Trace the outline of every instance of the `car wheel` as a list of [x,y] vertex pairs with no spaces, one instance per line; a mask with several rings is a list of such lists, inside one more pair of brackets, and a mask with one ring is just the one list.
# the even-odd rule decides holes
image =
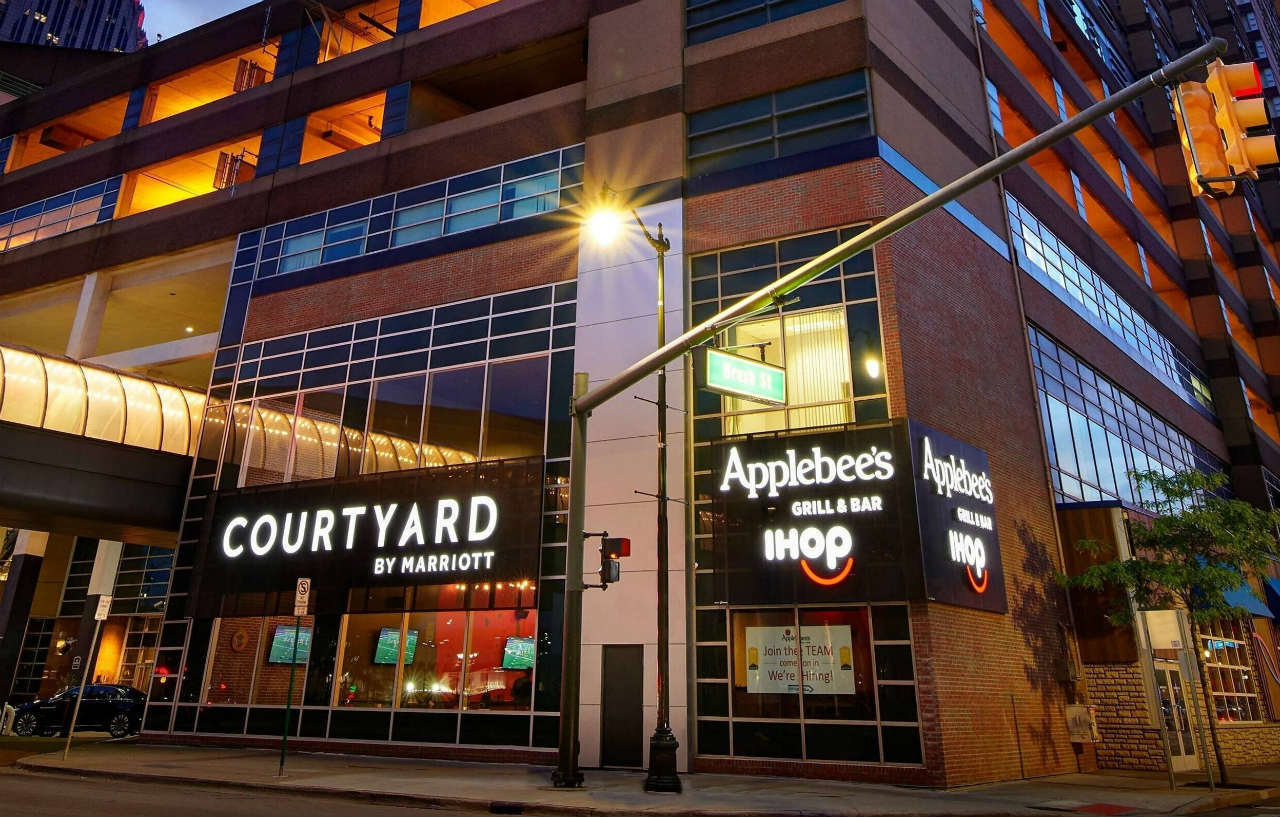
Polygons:
[[112,738],[122,738],[128,735],[132,732],[132,728],[131,720],[126,713],[117,713],[111,720],[108,725],[108,731]]
[[29,737],[34,735],[38,732],[39,726],[39,720],[35,714],[28,712],[20,714],[16,719],[13,729],[15,734],[22,737]]

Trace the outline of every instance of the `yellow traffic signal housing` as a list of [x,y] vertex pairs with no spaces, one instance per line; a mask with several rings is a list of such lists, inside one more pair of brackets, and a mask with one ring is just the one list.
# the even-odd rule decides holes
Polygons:
[[[1173,97],[1176,119],[1192,194],[1196,196],[1209,195],[1213,196],[1228,195],[1234,192],[1235,182],[1225,178],[1233,175],[1228,160],[1227,149],[1215,112],[1214,97],[1205,83],[1189,81],[1180,84]],[[1211,182],[1207,179],[1218,179]]]
[[1225,144],[1225,157],[1233,175],[1257,178],[1259,166],[1280,163],[1274,136],[1248,136],[1246,130],[1268,124],[1268,117],[1264,101],[1259,95],[1262,91],[1261,78],[1255,63],[1225,65],[1218,59],[1208,65],[1208,76],[1205,85],[1213,99],[1215,118]]

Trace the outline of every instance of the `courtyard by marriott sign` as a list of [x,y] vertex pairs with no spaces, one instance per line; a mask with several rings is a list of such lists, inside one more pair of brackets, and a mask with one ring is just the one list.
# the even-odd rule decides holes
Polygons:
[[1005,610],[1004,587],[995,527],[994,493],[985,454],[917,423],[895,423],[877,427],[851,427],[838,431],[725,440],[712,448],[717,455],[714,476],[715,548],[729,603],[754,603],[921,598],[1001,612]]
[[530,579],[536,575],[540,522],[541,459],[450,466],[388,476],[246,489],[217,495],[204,546],[205,587],[242,590],[275,590],[292,575],[315,576],[317,585],[436,584]]

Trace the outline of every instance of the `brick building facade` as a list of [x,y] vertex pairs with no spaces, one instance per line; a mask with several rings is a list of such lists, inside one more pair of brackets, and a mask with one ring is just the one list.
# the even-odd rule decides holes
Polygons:
[[[112,678],[145,664],[145,741],[258,745],[284,729],[288,678],[296,670],[291,743],[310,748],[547,763],[559,733],[566,576],[569,400],[576,372],[598,386],[654,348],[659,307],[671,337],[1205,39],[1230,34],[1237,57],[1252,45],[1233,7],[1095,2],[762,2],[499,0],[466,12],[429,0],[401,0],[394,8],[350,1],[321,24],[302,5],[254,6],[0,108],[0,372],[79,365],[84,385],[121,370],[177,390],[194,420],[180,457],[181,497],[147,525],[84,508],[31,508],[0,491],[0,523],[22,529],[0,610],[0,670],[17,698],[49,693],[77,657]],[[808,283],[782,304],[718,330],[721,351],[782,367],[786,399],[767,402],[699,387],[692,354],[668,367],[672,720],[681,768],[953,786],[1103,768],[1164,769],[1166,733],[1177,732],[1179,768],[1206,760],[1187,714],[1217,718],[1229,764],[1269,761],[1280,748],[1272,616],[1258,595],[1253,617],[1191,642],[1158,616],[1151,636],[1105,628],[1098,603],[1067,596],[1054,577],[1077,566],[1076,540],[1102,534],[1122,548],[1123,519],[1145,503],[1129,472],[1196,468],[1229,473],[1235,494],[1265,504],[1280,487],[1275,302],[1266,283],[1278,275],[1267,178],[1218,203],[1190,198],[1166,94],[1159,90]],[[652,378],[592,414],[584,526],[632,540],[618,585],[585,598],[579,713],[583,766],[644,767],[657,712],[655,440]],[[582,225],[610,200],[671,240],[660,307],[654,249],[628,216],[613,244],[597,244]],[[103,649],[60,649],[101,594],[137,586]],[[0,392],[0,428],[104,439],[86,416],[74,432],[8,408]],[[1211,708],[1177,661],[1191,647],[1212,653]],[[943,497],[933,457],[959,462],[973,491]],[[1101,741],[1073,742],[1067,715],[1092,706]],[[298,577],[312,578],[316,593],[296,632],[290,600]]]

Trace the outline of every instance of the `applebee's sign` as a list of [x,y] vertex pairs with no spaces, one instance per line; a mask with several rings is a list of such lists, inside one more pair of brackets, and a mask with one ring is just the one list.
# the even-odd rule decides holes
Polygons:
[[808,603],[829,601],[927,599],[999,612],[1007,608],[996,525],[995,492],[986,453],[913,421],[900,420],[877,425],[852,425],[833,430],[725,439],[713,445],[710,519],[714,559],[711,569],[723,577],[723,589],[708,587],[731,604]]
[[758,551],[766,563],[790,565],[816,586],[831,587],[845,582],[855,571],[858,517],[883,515],[886,505],[884,492],[897,473],[892,447],[872,444],[857,450],[831,449],[831,443],[844,437],[812,437],[802,438],[728,445],[719,478],[719,491],[728,498],[758,500],[775,512],[759,529]]
[[914,421],[909,421],[909,428],[915,471],[915,492],[927,593],[934,600],[1000,612],[1006,609],[1004,581],[995,522],[995,495],[987,457],[984,452]]

